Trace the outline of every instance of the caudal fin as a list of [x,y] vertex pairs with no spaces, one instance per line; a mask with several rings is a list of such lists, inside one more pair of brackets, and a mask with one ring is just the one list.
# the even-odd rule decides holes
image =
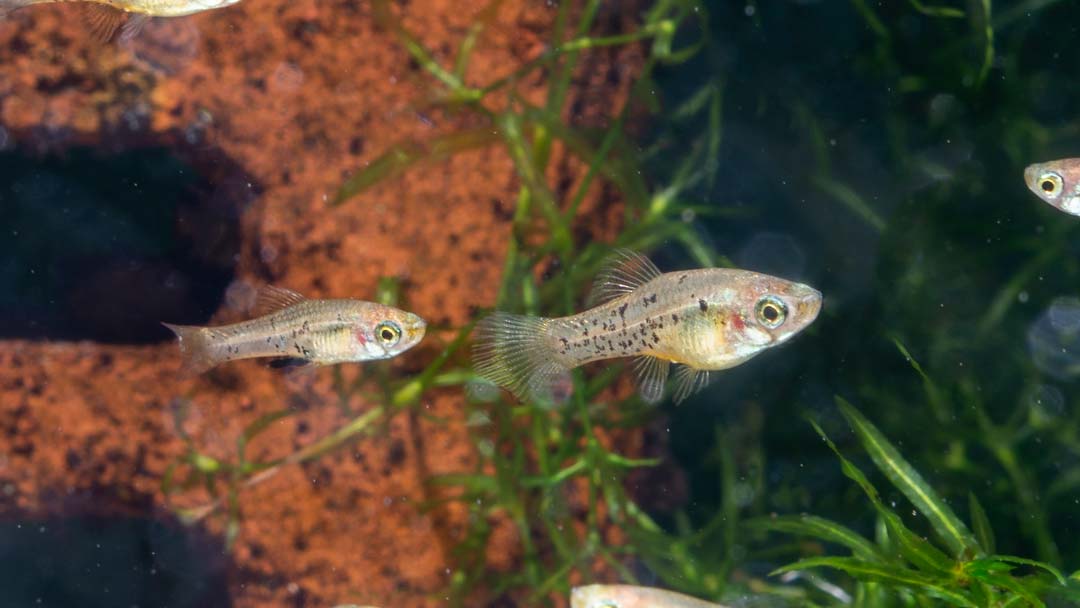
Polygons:
[[473,362],[478,375],[510,391],[521,400],[533,400],[543,404],[559,404],[569,397],[571,385],[569,369],[557,362],[548,338],[549,319],[497,312],[480,321],[474,332]]
[[179,345],[182,357],[182,371],[195,375],[200,374],[215,366],[218,362],[212,353],[209,332],[203,327],[163,323],[163,325],[175,333],[179,341]]

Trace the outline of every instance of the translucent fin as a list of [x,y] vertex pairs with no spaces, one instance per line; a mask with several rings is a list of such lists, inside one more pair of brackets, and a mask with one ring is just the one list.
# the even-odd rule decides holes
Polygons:
[[674,400],[676,404],[680,403],[693,394],[702,389],[709,383],[710,378],[710,374],[708,370],[699,370],[686,365],[678,365],[674,382],[675,386]]
[[121,28],[121,33],[119,39],[122,42],[128,42],[139,34],[150,20],[151,16],[137,12],[136,14],[131,14],[127,20]]
[[253,311],[254,316],[259,316],[266,315],[299,303],[306,300],[305,296],[289,289],[267,285],[259,289]]
[[207,328],[197,326],[177,325],[163,323],[163,325],[175,333],[178,339],[182,358],[182,371],[187,374],[195,375],[203,373],[213,367],[218,363],[211,350],[213,336]]
[[0,0],[0,18],[3,18],[13,11],[23,7],[28,6],[34,3],[32,0]]
[[662,398],[667,377],[669,373],[670,365],[669,361],[650,356],[639,356],[634,359],[632,365],[639,391],[643,400],[651,404],[656,403]]
[[112,40],[117,30],[125,22],[125,12],[108,6],[91,2],[87,2],[79,5],[87,24],[89,31],[93,38],[101,42],[108,42]]
[[631,292],[653,279],[661,275],[659,269],[645,256],[627,249],[616,249],[606,261],[598,274],[591,292],[587,301],[587,306],[593,307],[607,302]]
[[482,377],[510,391],[521,400],[533,400],[542,404],[559,404],[569,396],[570,377],[569,370],[555,360],[554,353],[546,341],[549,319],[496,312],[480,322],[475,329],[473,353],[475,371]]

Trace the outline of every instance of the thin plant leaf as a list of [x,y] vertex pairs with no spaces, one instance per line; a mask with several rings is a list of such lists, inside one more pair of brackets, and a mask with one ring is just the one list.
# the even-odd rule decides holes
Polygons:
[[868,563],[857,558],[841,557],[814,557],[801,560],[774,570],[770,575],[775,575],[812,568],[824,567],[838,569],[859,580],[876,581],[901,587],[911,587],[920,589],[927,594],[946,601],[953,605],[974,608],[978,606],[965,596],[948,589],[944,581],[907,569],[893,565]]
[[786,516],[760,518],[748,521],[747,525],[753,528],[809,537],[841,545],[850,549],[855,557],[871,562],[882,562],[886,561],[872,542],[845,526],[827,519],[811,515],[792,515]]
[[446,159],[460,152],[485,147],[499,141],[499,132],[491,127],[477,127],[454,132],[440,136],[426,142],[402,142],[392,147],[373,161],[368,166],[349,177],[339,189],[331,204],[336,206],[365,191],[381,181],[397,176],[422,161],[432,162]]
[[975,535],[976,538],[985,553],[990,554],[994,553],[995,549],[995,540],[993,531],[988,518],[984,510],[973,492],[969,492],[969,508]]
[[856,408],[842,398],[837,396],[837,404],[877,466],[886,476],[924,515],[955,556],[981,555],[979,546],[971,532],[952,510],[873,424],[868,421]]

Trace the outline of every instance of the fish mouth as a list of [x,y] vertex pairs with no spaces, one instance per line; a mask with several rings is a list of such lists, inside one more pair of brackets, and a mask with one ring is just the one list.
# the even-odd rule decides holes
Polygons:
[[426,333],[426,322],[421,318],[415,315],[408,321],[410,321],[406,330],[411,343],[416,343],[423,339]]
[[823,306],[823,296],[821,292],[811,287],[804,285],[805,293],[799,296],[797,302],[797,309],[798,317],[802,324],[806,325],[814,321],[819,314]]
[[1037,178],[1037,175],[1040,171],[1040,165],[1030,165],[1024,169],[1024,180],[1029,189],[1036,192],[1034,185]]

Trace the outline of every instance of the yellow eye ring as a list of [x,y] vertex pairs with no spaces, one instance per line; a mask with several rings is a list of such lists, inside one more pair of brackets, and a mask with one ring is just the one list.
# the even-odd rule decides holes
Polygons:
[[788,312],[786,304],[779,298],[775,296],[769,295],[760,299],[755,306],[755,317],[760,324],[770,329],[774,329],[780,326],[785,322]]
[[391,321],[385,321],[378,324],[375,329],[375,337],[382,343],[384,347],[391,347],[397,344],[401,337],[402,332],[400,327],[395,323]]
[[1061,176],[1056,173],[1049,172],[1041,175],[1038,180],[1038,186],[1041,192],[1047,196],[1053,197],[1058,195],[1061,191],[1063,182]]

